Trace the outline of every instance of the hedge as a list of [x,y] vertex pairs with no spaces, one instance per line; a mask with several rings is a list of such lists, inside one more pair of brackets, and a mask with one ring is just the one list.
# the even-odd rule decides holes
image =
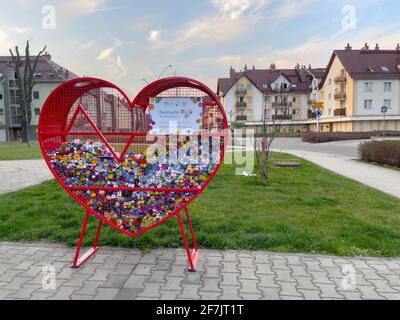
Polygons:
[[359,152],[360,160],[367,162],[371,162],[376,163],[382,165],[386,165],[400,168],[400,140],[387,140],[385,141],[372,141],[361,143],[358,150]]
[[[384,135],[382,131],[374,131],[372,132],[334,132],[332,133],[322,132],[318,135],[316,132],[312,132],[306,133],[302,135],[302,141],[306,142],[315,143],[320,143],[336,141],[349,140],[355,140],[370,139],[375,136],[380,136]],[[400,136],[400,131],[388,131],[384,133],[387,136]]]

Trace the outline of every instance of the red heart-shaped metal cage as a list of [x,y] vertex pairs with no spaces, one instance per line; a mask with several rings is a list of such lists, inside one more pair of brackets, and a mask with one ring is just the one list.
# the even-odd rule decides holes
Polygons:
[[[86,210],[86,214],[73,266],[78,267],[88,259],[98,248],[98,240],[103,222],[130,236],[135,236],[151,229],[176,215],[178,219],[189,261],[190,270],[195,270],[198,252],[198,248],[187,207],[204,189],[216,174],[223,159],[227,144],[227,119],[223,108],[215,93],[202,83],[189,78],[175,77],[157,80],[144,88],[131,103],[123,91],[110,82],[94,78],[80,78],[63,83],[52,92],[46,101],[41,112],[38,130],[40,145],[47,164],[58,181]],[[198,99],[201,110],[201,130],[196,133],[178,133],[173,137],[170,133],[160,134],[152,134],[151,99],[165,99],[168,98],[187,98]],[[208,155],[211,165],[194,166],[190,163],[184,165],[177,163],[184,174],[175,179],[176,172],[171,169],[169,164],[156,165],[149,171],[147,154],[150,147],[162,144],[166,145],[166,160],[171,156],[171,146],[176,146],[177,153],[187,151],[182,147],[186,145],[193,140],[198,148],[211,150]],[[79,259],[79,254],[89,214],[99,218],[99,225],[93,248]],[[195,250],[191,254],[181,218],[182,209],[185,213]],[[143,199],[151,199],[143,205]],[[174,172],[173,180],[170,176],[170,172]],[[184,115],[190,116],[191,111]],[[152,173],[151,179],[148,172]]]

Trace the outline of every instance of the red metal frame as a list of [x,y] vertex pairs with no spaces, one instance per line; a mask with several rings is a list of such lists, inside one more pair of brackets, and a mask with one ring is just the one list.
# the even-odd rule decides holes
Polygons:
[[[89,259],[98,249],[98,242],[103,222],[131,237],[135,237],[156,227],[171,218],[177,216],[184,244],[188,256],[190,272],[196,269],[199,250],[188,210],[188,206],[207,186],[215,176],[223,160],[228,143],[227,118],[223,108],[216,94],[204,84],[192,79],[180,77],[172,77],[158,80],[146,86],[131,103],[121,89],[110,82],[95,78],[81,78],[68,81],[60,85],[50,94],[43,107],[39,121],[38,131],[40,146],[47,165],[59,183],[74,199],[86,209],[85,216],[72,267],[79,267]],[[96,134],[110,150],[115,158],[119,163],[126,153],[135,136],[149,136],[147,132],[101,132],[82,106],[78,105],[71,120],[67,123],[68,113],[75,101],[87,91],[104,87],[116,90],[125,98],[132,110],[137,105],[145,111],[150,97],[154,97],[167,90],[181,87],[197,89],[210,96],[222,114],[224,131],[220,133],[208,133],[202,132],[200,136],[209,137],[224,137],[224,147],[221,151],[220,160],[215,169],[206,182],[199,189],[191,188],[112,188],[68,187],[55,172],[47,156],[48,146],[43,142],[50,137],[61,137],[64,142],[67,136],[80,135],[93,135],[93,133],[79,132],[71,132],[74,121],[80,112],[91,125]],[[92,209],[80,198],[73,192],[78,190],[98,190],[111,191],[115,190],[130,191],[151,191],[160,192],[164,191],[179,192],[192,192],[193,196],[169,215],[146,228],[134,233],[125,230]],[[92,248],[81,257],[79,256],[88,221],[90,214],[100,220]],[[131,136],[119,158],[115,153],[105,137],[114,135]],[[60,105],[65,114],[65,118],[53,125],[51,115],[51,109]],[[186,212],[187,224],[193,243],[193,251],[191,251],[181,216],[182,210]],[[63,95],[72,90],[73,94],[64,99]],[[203,104],[203,129],[204,127],[204,102]],[[86,85],[81,86],[82,82]]]
[[85,216],[82,226],[80,237],[78,243],[76,252],[74,258],[72,267],[74,268],[78,268],[83,264],[99,249],[98,244],[98,242],[101,230],[102,224],[102,220],[99,220],[99,224],[98,227],[92,248],[88,250],[85,254],[80,257],[79,256],[82,245],[83,239],[84,236],[86,231],[88,219],[89,219],[90,212],[87,209]]

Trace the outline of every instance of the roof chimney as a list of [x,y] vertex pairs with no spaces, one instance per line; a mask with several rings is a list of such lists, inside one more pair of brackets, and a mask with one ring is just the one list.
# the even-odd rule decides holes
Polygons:
[[361,49],[364,50],[369,50],[369,48],[368,43],[365,43],[365,46]]
[[300,68],[300,66],[298,62],[295,67],[295,69],[299,70]]
[[247,64],[245,64],[244,69],[245,73],[248,69]]
[[396,50],[400,51],[400,44],[397,44],[396,49]]
[[270,69],[273,71],[277,70],[276,69],[276,65],[277,64],[273,63],[270,65]]
[[311,64],[309,64],[308,69],[311,70],[312,68]]
[[346,47],[345,46],[345,50],[349,51],[353,49],[352,48],[349,43],[348,43]]
[[377,42],[375,49],[375,50],[379,51],[377,50],[380,50],[378,43]]
[[42,56],[47,59],[50,60],[51,60],[51,56],[49,52],[47,51],[45,51],[45,52]]
[[255,70],[255,65],[253,63],[252,70]]
[[231,66],[230,69],[230,79],[231,81],[235,80],[235,79],[237,75],[237,74],[234,68]]

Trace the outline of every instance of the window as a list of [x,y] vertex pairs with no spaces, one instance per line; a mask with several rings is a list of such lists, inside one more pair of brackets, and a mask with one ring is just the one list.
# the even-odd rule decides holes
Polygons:
[[331,100],[332,96],[331,94],[328,94],[328,99]]
[[328,110],[328,115],[332,115],[330,114],[332,113],[330,107]]
[[372,92],[373,90],[373,83],[371,82],[365,82],[364,85],[364,91],[367,92]]
[[328,82],[329,85],[333,84],[332,83],[332,79],[329,79]]
[[370,100],[364,100],[364,109],[372,109],[372,100],[368,99]]
[[39,116],[40,114],[40,108],[34,108],[34,114],[35,116]]
[[33,99],[37,100],[41,98],[40,97],[39,91],[33,91]]
[[0,116],[3,116],[4,114],[4,109],[2,108],[0,108]]
[[391,105],[392,100],[390,99],[384,99],[383,104],[383,106],[385,106],[389,109],[393,108],[392,107],[392,103]]
[[381,66],[381,70],[385,72],[389,72],[389,68],[386,66]]
[[384,82],[384,92],[391,92],[392,90],[392,83],[390,82]]
[[0,100],[3,100],[3,94],[4,93],[0,92]]

